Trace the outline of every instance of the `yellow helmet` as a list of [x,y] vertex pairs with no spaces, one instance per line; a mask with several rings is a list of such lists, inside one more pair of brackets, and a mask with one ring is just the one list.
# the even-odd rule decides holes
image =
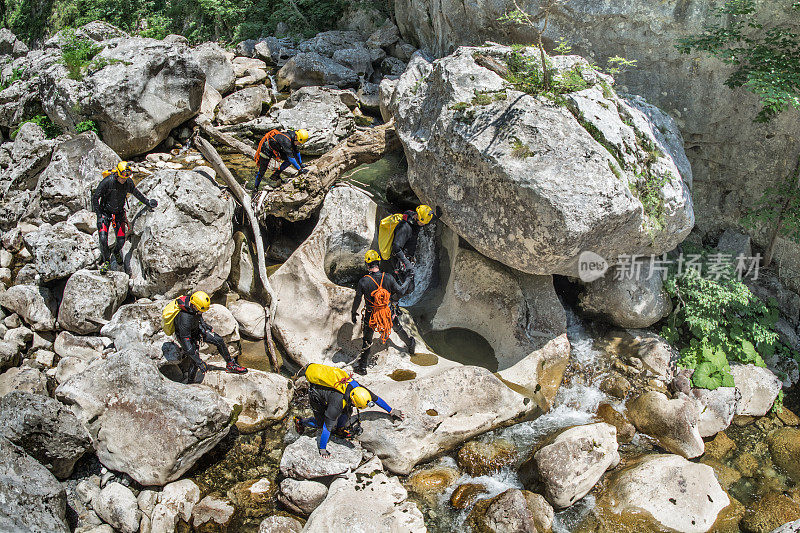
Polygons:
[[197,291],[192,294],[190,298],[190,302],[198,311],[202,313],[207,312],[211,304],[209,295],[203,291]]
[[370,402],[372,402],[372,397],[370,393],[366,388],[360,386],[354,388],[350,393],[350,398],[354,406],[359,409],[363,409],[367,407]]
[[425,225],[431,222],[433,215],[433,211],[430,206],[423,204],[416,208],[417,217],[421,225]]
[[296,130],[296,137],[299,143],[304,143],[308,140],[309,136],[308,130],[304,129],[298,129],[300,130]]
[[125,161],[120,161],[115,168],[116,173],[120,176],[127,177],[130,173],[129,164]]
[[378,252],[374,250],[370,249],[365,254],[365,262],[368,264],[378,261],[380,261],[381,258]]

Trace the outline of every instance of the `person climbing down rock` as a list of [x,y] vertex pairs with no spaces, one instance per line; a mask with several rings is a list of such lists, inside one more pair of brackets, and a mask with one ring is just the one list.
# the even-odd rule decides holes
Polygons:
[[376,405],[386,411],[393,419],[400,420],[404,419],[404,414],[398,409],[393,409],[382,399],[354,380],[350,374],[339,368],[321,364],[311,363],[304,368],[304,374],[310,385],[309,402],[314,416],[303,419],[294,416],[295,430],[302,435],[306,428],[321,428],[318,444],[319,454],[324,457],[329,457],[330,453],[326,449],[331,433],[342,438],[352,438],[361,433],[360,421],[358,417],[351,424],[352,407],[360,410]]
[[112,170],[103,172],[104,178],[93,192],[92,199],[92,207],[97,217],[97,224],[101,254],[101,263],[100,272],[104,274],[110,267],[111,255],[108,244],[108,234],[110,229],[114,228],[116,232],[116,241],[113,254],[115,262],[123,267],[122,249],[125,242],[128,222],[125,210],[127,196],[130,192],[142,203],[152,208],[157,207],[157,201],[153,199],[148,200],[136,187],[130,178],[131,172],[128,162],[122,161]]
[[439,213],[435,214],[429,205],[421,204],[414,211],[410,210],[403,213],[393,214],[381,220],[379,228],[378,239],[380,257],[384,262],[382,270],[393,272],[396,278],[401,282],[413,275],[413,265],[419,231],[421,227],[431,222]]
[[365,303],[362,321],[362,348],[358,361],[353,369],[357,374],[366,375],[369,358],[369,354],[375,331],[380,333],[382,343],[386,343],[393,328],[405,343],[410,354],[414,353],[416,342],[405,330],[400,323],[396,302],[407,290],[412,278],[408,277],[401,286],[391,274],[380,272],[380,254],[374,250],[368,250],[365,255],[365,261],[368,273],[361,278],[357,284],[355,297],[351,311],[351,319],[353,323],[357,324],[357,312],[363,296]]
[[253,190],[257,191],[271,159],[281,162],[279,168],[271,175],[271,179],[276,181],[280,179],[280,174],[291,165],[295,167],[301,175],[309,171],[304,167],[298,146],[306,142],[309,137],[308,131],[304,129],[285,131],[274,129],[263,135],[256,151],[255,161],[259,168],[255,178]]
[[230,354],[224,341],[202,318],[202,314],[208,311],[211,302],[208,294],[203,291],[196,291],[190,297],[185,295],[172,300],[164,309],[162,315],[162,325],[164,332],[168,335],[175,335],[179,343],[184,358],[181,364],[182,368],[187,374],[187,383],[201,382],[204,375],[208,369],[207,365],[199,356],[199,342],[203,341],[215,346],[220,354],[226,362],[226,370],[231,373],[242,374],[248,372]]

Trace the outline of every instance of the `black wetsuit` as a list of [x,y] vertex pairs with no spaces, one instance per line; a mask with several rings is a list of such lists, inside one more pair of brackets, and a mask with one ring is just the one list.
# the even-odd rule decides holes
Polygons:
[[362,367],[366,366],[368,355],[375,332],[369,325],[373,310],[373,303],[370,298],[372,293],[377,289],[383,276],[382,287],[390,292],[392,301],[392,328],[409,348],[413,347],[413,342],[411,337],[404,329],[400,323],[396,305],[397,300],[407,291],[411,278],[407,279],[402,285],[398,284],[393,275],[389,273],[371,272],[359,280],[356,289],[356,294],[351,311],[352,322],[356,322],[357,313],[363,296],[365,303],[364,315],[362,321],[362,347],[359,364]]
[[[232,359],[225,343],[221,336],[213,332],[212,328],[203,320],[201,313],[193,311],[189,306],[187,295],[178,299],[181,310],[175,318],[175,333],[185,358],[188,356],[189,361],[184,360],[182,367],[189,363],[188,374],[188,383],[194,383],[198,372],[204,366],[199,354],[199,344],[201,340],[215,346],[226,363],[230,363]],[[202,380],[202,371],[199,379]]]
[[254,189],[258,189],[261,181],[271,159],[276,157],[282,161],[281,166],[271,175],[271,179],[278,180],[282,172],[292,164],[297,170],[301,170],[303,166],[295,131],[281,131],[270,138],[262,147],[261,154],[259,158],[259,168],[255,180]]
[[405,220],[400,221],[395,228],[394,233],[391,250],[391,255],[390,259],[382,264],[382,269],[393,272],[401,282],[406,281],[413,266],[409,257],[413,258],[415,255],[420,226],[411,222],[414,211],[407,211]]
[[116,173],[112,173],[103,179],[95,190],[92,196],[92,207],[97,216],[97,225],[99,236],[101,254],[103,263],[109,261],[111,255],[108,245],[108,233],[112,226],[116,228],[116,241],[114,253],[120,254],[126,239],[127,221],[125,210],[127,195],[132,194],[145,205],[149,205],[149,201],[136,187],[132,180],[128,178],[122,184],[118,181]]

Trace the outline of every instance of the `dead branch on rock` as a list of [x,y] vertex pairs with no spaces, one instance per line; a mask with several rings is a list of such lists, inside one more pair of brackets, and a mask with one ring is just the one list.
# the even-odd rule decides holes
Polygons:
[[274,318],[277,304],[277,297],[270,283],[266,272],[265,251],[259,223],[252,208],[252,201],[249,195],[237,181],[222,160],[215,148],[206,140],[197,135],[195,144],[206,159],[224,180],[242,206],[250,224],[256,248],[256,255],[259,278],[269,298],[269,309],[266,322],[265,331],[267,347],[267,352],[274,370],[278,372],[279,368],[276,350],[271,332],[271,325]]

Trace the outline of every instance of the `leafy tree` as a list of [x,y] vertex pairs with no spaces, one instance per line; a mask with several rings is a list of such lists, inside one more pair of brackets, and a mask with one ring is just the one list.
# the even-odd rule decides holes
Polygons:
[[[731,89],[744,88],[757,96],[762,106],[754,120],[758,122],[767,122],[780,113],[791,108],[800,109],[800,35],[788,24],[766,25],[758,20],[755,0],[726,0],[723,6],[716,10],[717,21],[705,27],[702,34],[679,40],[677,47],[682,53],[701,52],[717,57],[734,68],[725,83]],[[780,234],[800,243],[800,155],[794,171],[779,186],[769,188],[744,220],[749,223],[762,222],[771,225],[764,261],[764,266],[769,266],[773,258],[775,244]],[[800,0],[793,0],[786,14],[800,22]]]
[[514,9],[499,18],[499,21],[505,23],[511,23],[525,26],[535,32],[536,36],[536,43],[539,50],[542,74],[542,84],[545,91],[551,90],[551,80],[547,62],[547,56],[544,47],[543,36],[548,26],[550,17],[556,7],[563,3],[564,0],[546,0],[542,2],[537,13],[531,16],[521,8],[517,0],[514,0]]

